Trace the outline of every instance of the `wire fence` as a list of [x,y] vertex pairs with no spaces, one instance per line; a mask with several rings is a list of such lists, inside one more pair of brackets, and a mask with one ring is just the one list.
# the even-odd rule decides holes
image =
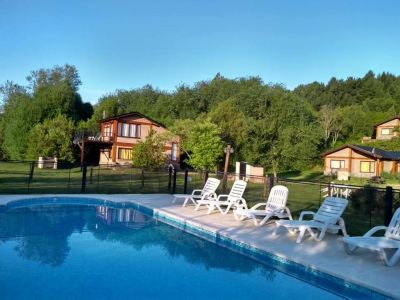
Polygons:
[[[115,166],[107,165],[80,167],[79,165],[62,162],[58,162],[55,169],[53,165],[42,165],[37,162],[5,161],[0,161],[0,194],[69,194],[84,193],[97,194],[156,193],[190,193],[195,189],[201,189],[208,176],[223,179],[224,173],[207,173],[190,170],[182,171],[176,171],[171,169],[153,170],[145,170],[128,166]],[[271,186],[278,184],[288,187],[289,191],[288,205],[294,217],[298,217],[301,211],[306,210],[316,211],[326,196],[337,196],[347,198],[350,202],[343,216],[350,234],[362,234],[372,227],[387,223],[395,209],[400,207],[400,190],[389,188],[377,188],[369,186],[339,185],[333,183],[293,180],[268,176],[244,176],[248,183],[244,196],[249,206],[262,202],[266,202]],[[227,173],[226,189],[222,183],[216,193],[225,193],[229,191],[235,179],[243,178],[237,174]]]

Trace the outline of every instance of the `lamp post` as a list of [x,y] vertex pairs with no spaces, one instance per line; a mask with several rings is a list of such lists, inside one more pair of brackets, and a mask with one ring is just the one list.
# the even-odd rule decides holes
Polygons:
[[227,175],[229,163],[230,155],[232,153],[234,153],[234,148],[230,146],[232,145],[228,143],[226,147],[224,148],[225,156],[225,161],[223,179],[223,191],[226,192],[227,184]]

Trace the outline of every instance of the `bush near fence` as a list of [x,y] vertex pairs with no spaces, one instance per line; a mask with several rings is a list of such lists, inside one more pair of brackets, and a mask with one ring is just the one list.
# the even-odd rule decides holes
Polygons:
[[[174,174],[171,170],[144,170],[127,166],[88,166],[83,170],[79,165],[60,162],[58,170],[50,169],[37,169],[37,162],[0,161],[0,194],[49,194],[100,193],[104,194],[133,193],[190,193],[194,189],[201,189],[207,176],[223,179],[223,173],[208,173],[192,171],[178,171]],[[352,191],[348,197],[349,203],[344,215],[349,234],[362,234],[375,225],[383,225],[385,220],[385,200],[388,190],[363,186],[339,185]],[[276,178],[273,183],[286,186],[289,190],[288,205],[294,217],[298,217],[301,211],[306,210],[316,211],[320,205],[325,195],[326,189],[330,187],[330,183],[282,179]],[[266,202],[272,181],[270,177],[253,176],[249,181],[244,196],[250,207],[260,202]],[[392,211],[400,206],[400,190],[390,190],[393,201]],[[217,194],[229,192],[234,180],[238,178],[237,174],[228,174],[228,178],[226,191],[222,191],[222,183]]]

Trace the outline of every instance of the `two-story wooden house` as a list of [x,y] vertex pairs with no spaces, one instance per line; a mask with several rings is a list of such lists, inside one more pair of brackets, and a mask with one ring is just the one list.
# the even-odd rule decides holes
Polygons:
[[[100,139],[102,142],[101,146],[99,164],[127,164],[132,163],[132,149],[139,141],[143,141],[152,129],[159,134],[167,132],[167,129],[162,124],[137,112],[132,112],[104,119],[100,121]],[[179,163],[180,159],[179,137],[174,137],[172,140],[166,143],[164,148],[167,162],[170,163]]]

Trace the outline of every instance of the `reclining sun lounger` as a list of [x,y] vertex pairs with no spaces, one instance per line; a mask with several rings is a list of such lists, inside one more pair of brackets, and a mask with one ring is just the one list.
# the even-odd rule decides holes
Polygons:
[[[284,218],[288,218],[292,221],[292,217],[289,209],[286,205],[288,197],[289,191],[287,187],[280,185],[275,185],[271,190],[266,203],[259,203],[249,209],[248,209],[246,205],[239,207],[234,211],[234,215],[237,220],[243,220],[248,218],[253,219],[255,225],[263,225],[267,222],[273,217]],[[262,220],[258,221],[260,217]]]
[[[322,204],[316,213],[309,211],[305,211],[301,212],[299,220],[282,220],[276,221],[277,227],[274,233],[275,235],[280,227],[285,227],[290,233],[299,233],[296,242],[300,243],[307,232],[312,236],[311,237],[318,241],[322,240],[324,237],[326,232],[337,233],[340,229],[345,237],[347,234],[345,227],[345,223],[342,217],[341,217],[348,203],[348,200],[342,198],[332,197],[327,197]],[[312,220],[303,220],[305,215],[311,215],[313,216]]]
[[[377,226],[369,230],[364,236],[354,237],[345,237],[343,240],[345,250],[348,254],[352,254],[359,248],[363,248],[378,252],[381,258],[387,266],[394,266],[400,257],[400,208],[398,208],[394,214],[388,227],[384,226]],[[385,230],[384,236],[380,237],[375,237],[372,235],[381,230]],[[386,252],[392,251],[391,255]]]
[[191,195],[181,194],[174,194],[172,203],[174,203],[179,199],[184,199],[183,205],[181,206],[186,206],[186,204],[190,201],[194,204],[196,205],[199,200],[211,198],[216,198],[216,193],[215,193],[221,181],[215,178],[208,178],[202,190],[198,189],[193,190]]
[[[247,182],[243,180],[236,180],[233,185],[230,191],[229,195],[221,194],[216,198],[211,198],[197,201],[196,210],[198,210],[202,204],[208,206],[208,214],[214,210],[214,209],[218,209],[222,214],[228,213],[231,208],[244,201],[244,199],[242,198],[247,185]],[[223,206],[227,206],[225,210],[222,209]]]

